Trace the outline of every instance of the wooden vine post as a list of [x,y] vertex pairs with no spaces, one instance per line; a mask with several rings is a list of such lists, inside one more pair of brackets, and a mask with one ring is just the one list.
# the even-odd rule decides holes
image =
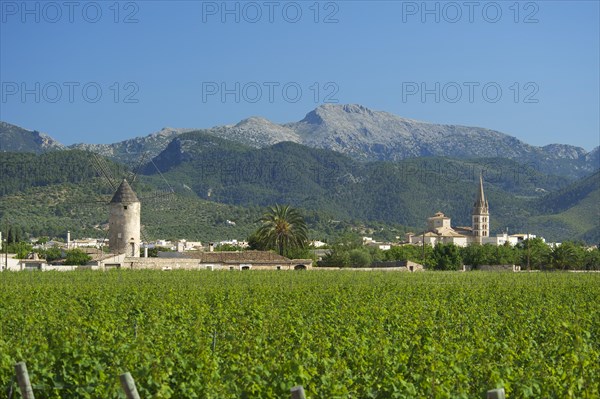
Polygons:
[[121,385],[128,399],[141,399],[138,392],[133,378],[130,373],[131,372],[127,372],[120,375],[120,379]]
[[24,399],[35,399],[32,387],[30,381],[27,369],[25,362],[19,362],[14,365],[15,370],[17,379],[21,394]]
[[291,399],[306,399],[304,390],[302,386],[296,386],[292,388],[291,387],[290,393],[291,391]]
[[504,388],[498,388],[500,389],[489,390],[487,393],[487,399],[505,399],[505,392]]

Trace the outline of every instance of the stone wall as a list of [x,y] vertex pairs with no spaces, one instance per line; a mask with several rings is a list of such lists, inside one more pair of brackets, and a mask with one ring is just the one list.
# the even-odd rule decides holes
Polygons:
[[280,261],[253,261],[249,260],[239,261],[233,261],[229,260],[220,262],[207,262],[199,259],[165,258],[126,258],[121,267],[133,269],[174,270],[244,270],[247,268],[251,270],[293,270],[299,265],[303,265],[308,269],[312,268],[312,260],[306,259],[299,259]]
[[486,271],[509,272],[513,272],[520,271],[520,266],[518,266],[510,264],[511,265],[482,265],[478,266],[475,268],[472,267],[467,265],[463,267],[463,270],[466,271],[476,270],[481,271]]

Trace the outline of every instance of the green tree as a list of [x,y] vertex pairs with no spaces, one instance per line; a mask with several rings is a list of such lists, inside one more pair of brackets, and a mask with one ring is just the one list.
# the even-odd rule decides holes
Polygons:
[[7,252],[15,254],[17,259],[23,259],[27,258],[28,254],[32,252],[33,248],[32,245],[28,244],[24,242],[13,242],[7,245]]
[[437,270],[460,270],[462,266],[462,259],[460,255],[460,252],[457,246],[451,243],[445,244],[438,243],[435,247],[433,253],[434,263],[433,268]]
[[600,270],[600,248],[596,247],[592,249],[585,250],[582,263],[582,268],[586,270]]
[[362,237],[358,233],[350,231],[347,231],[334,243],[334,247],[340,247],[344,248],[348,250],[354,249],[362,247],[363,243]]
[[86,253],[80,249],[76,248],[71,250],[67,251],[66,256],[65,265],[85,265],[92,258]]
[[476,269],[477,267],[482,265],[491,264],[490,257],[490,250],[489,245],[482,245],[476,243],[460,249],[461,256],[465,265],[468,265]]
[[371,255],[367,249],[361,248],[357,248],[349,251],[349,257],[350,265],[354,267],[367,267],[371,265],[372,259]]
[[575,269],[579,269],[583,266],[583,262],[582,262],[584,255],[580,246],[578,246],[572,242],[567,241],[557,246],[553,247],[549,255],[550,263],[553,268],[561,270]]
[[7,240],[8,244],[15,243],[19,243],[21,240],[22,234],[22,230],[20,226],[12,226],[8,229]]
[[327,267],[349,267],[351,263],[350,258],[350,253],[347,249],[339,248],[339,247],[331,250],[328,254],[324,256],[323,260],[319,262],[318,266]]
[[518,263],[517,251],[507,243],[503,245],[498,246],[490,244],[480,245],[476,243],[460,249],[461,256],[465,265],[469,265],[476,269],[478,267],[482,265],[502,265]]
[[[330,251],[319,264],[319,266],[334,267],[344,267],[355,266],[355,264],[351,258],[351,252],[356,250],[363,251],[368,255],[370,255],[368,249],[364,248],[362,244],[362,239],[360,235],[355,232],[349,231],[345,231],[333,244]],[[362,263],[357,252],[354,252],[354,262]],[[372,260],[372,255],[369,263],[370,264]]]
[[215,251],[227,252],[227,251],[231,252],[240,251],[242,250],[242,248],[238,246],[230,244],[220,244],[215,247]]
[[313,259],[313,261],[316,261],[317,259],[316,255],[312,252],[312,250],[307,247],[303,248],[291,248],[288,250],[286,255],[291,259]]
[[374,262],[384,261],[386,256],[385,253],[388,250],[383,250],[375,246],[366,247],[366,248],[371,258],[371,261]]
[[49,237],[45,236],[38,238],[36,244],[42,245],[46,244],[49,240]]
[[308,240],[308,232],[306,224],[302,216],[299,211],[287,205],[282,206],[276,205],[268,210],[260,220],[262,224],[255,234],[256,243],[266,249],[273,249],[283,256],[290,250],[296,248],[306,248]]
[[497,246],[492,246],[492,259],[494,264],[499,265],[514,264],[518,263],[518,254],[516,249],[507,242],[503,245]]
[[154,246],[156,247],[150,248],[148,250],[148,257],[158,257],[158,253],[161,252],[173,252],[170,248],[158,246]]
[[254,231],[248,238],[248,248],[251,250],[267,250],[264,246],[263,242],[261,242],[258,236],[258,231]]
[[520,252],[520,263],[522,268],[526,268],[528,266],[533,269],[540,269],[544,268],[548,265],[549,261],[550,249],[546,243],[540,238],[536,238],[538,237],[525,240],[517,245]]
[[56,246],[54,246],[44,251],[43,255],[44,255],[47,262],[52,262],[62,258],[63,257],[62,250]]

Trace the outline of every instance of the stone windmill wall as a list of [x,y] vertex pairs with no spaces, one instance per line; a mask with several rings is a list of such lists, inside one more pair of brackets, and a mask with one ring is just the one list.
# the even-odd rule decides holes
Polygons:
[[111,253],[118,254],[124,254],[130,257],[139,257],[140,251],[141,205],[137,196],[127,181],[124,179],[115,193],[110,203],[109,226],[109,248]]

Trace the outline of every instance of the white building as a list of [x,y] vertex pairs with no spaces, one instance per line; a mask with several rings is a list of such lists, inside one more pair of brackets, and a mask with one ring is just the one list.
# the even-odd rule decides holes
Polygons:
[[219,242],[219,245],[229,245],[238,247],[242,249],[245,248],[249,247],[249,246],[248,242],[244,241],[239,241],[235,239],[231,239],[233,240],[227,240]]
[[510,235],[506,233],[502,233],[495,236],[487,237],[482,237],[482,244],[489,244],[497,246],[501,246],[507,243],[512,246],[515,246],[518,242],[517,237]]
[[412,244],[419,245],[423,245],[423,243],[433,246],[439,243],[447,244],[450,243],[462,247],[467,246],[469,236],[462,234],[451,227],[451,219],[443,214],[442,212],[438,212],[433,216],[428,219],[428,230],[417,235],[410,233],[407,234],[407,241]]
[[489,232],[489,225],[490,221],[489,214],[489,205],[484,193],[482,175],[480,175],[479,186],[477,197],[472,209],[472,227],[459,227],[453,228],[451,225],[451,219],[441,212],[437,212],[434,216],[428,218],[428,223],[427,230],[417,235],[410,233],[407,234],[407,242],[417,245],[422,245],[423,243],[434,246],[438,243],[446,244],[451,243],[458,246],[464,247],[472,243],[502,245],[506,242],[516,242],[505,234],[501,234],[494,237],[490,237]]

